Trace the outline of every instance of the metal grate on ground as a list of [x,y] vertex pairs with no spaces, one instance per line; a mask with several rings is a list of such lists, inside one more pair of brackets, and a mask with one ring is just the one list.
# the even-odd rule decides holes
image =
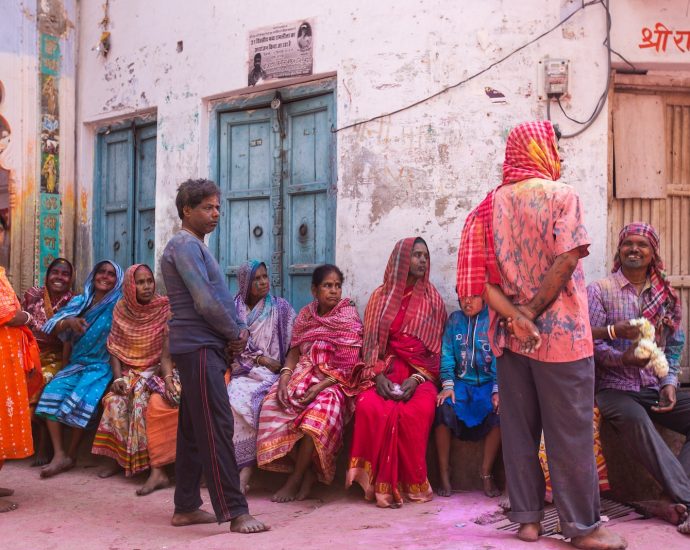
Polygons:
[[[601,516],[606,516],[610,521],[622,518],[630,514],[635,514],[635,517],[640,517],[632,507],[607,499],[601,498]],[[541,523],[544,531],[544,536],[559,535],[560,531],[559,520],[555,506],[551,504],[544,509],[544,519]],[[505,518],[494,523],[494,527],[498,530],[517,533],[520,524],[512,521],[504,517]],[[475,520],[476,523],[487,523],[485,519],[483,522]]]

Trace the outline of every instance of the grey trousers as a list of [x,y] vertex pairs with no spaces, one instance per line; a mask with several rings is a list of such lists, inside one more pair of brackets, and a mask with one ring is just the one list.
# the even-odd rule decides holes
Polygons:
[[[678,392],[676,405],[672,411],[664,413],[654,413],[650,408],[659,401],[659,393],[656,389],[644,388],[638,392],[605,389],[596,393],[596,400],[603,416],[632,450],[635,457],[663,488],[667,495],[676,502],[690,506],[690,395]],[[658,433],[653,422],[686,436],[686,441],[677,459]]]
[[555,504],[559,516],[562,534],[567,538],[589,534],[597,528],[600,522],[600,505],[597,473],[593,448],[594,365],[592,357],[572,362],[545,363],[505,350],[497,362],[503,454],[512,511],[507,515],[513,522],[532,523],[541,521],[544,516],[545,479],[537,456],[543,429]]

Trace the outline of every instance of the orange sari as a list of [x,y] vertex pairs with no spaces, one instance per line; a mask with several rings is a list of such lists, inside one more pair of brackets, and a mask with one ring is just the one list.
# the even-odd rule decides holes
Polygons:
[[38,347],[31,331],[24,327],[10,327],[6,325],[22,307],[5,275],[5,269],[0,266],[0,464],[6,459],[18,459],[33,455],[33,446],[28,395],[39,389],[43,382]]

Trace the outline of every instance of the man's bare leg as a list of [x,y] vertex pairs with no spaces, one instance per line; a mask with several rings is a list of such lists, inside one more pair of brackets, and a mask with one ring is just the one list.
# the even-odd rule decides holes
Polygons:
[[441,479],[440,484],[436,491],[439,496],[444,497],[449,497],[452,493],[452,488],[450,480],[450,465],[451,433],[447,425],[439,424],[434,431],[435,440],[437,452],[439,469]]
[[245,534],[259,533],[267,531],[271,528],[248,513],[237,517],[231,520],[230,531]]
[[571,538],[571,543],[574,547],[583,550],[624,550],[627,546],[626,540],[622,537],[604,527],[600,526],[590,534]]
[[144,485],[135,492],[139,496],[145,496],[159,489],[167,488],[170,484],[170,481],[168,476],[163,467],[152,467],[148,478]]
[[198,508],[197,510],[187,513],[174,513],[171,519],[171,525],[176,526],[185,526],[199,524],[215,523],[217,520],[215,516]]
[[281,503],[293,501],[296,498],[302,483],[304,475],[311,462],[314,446],[313,440],[309,435],[305,435],[298,444],[297,456],[295,462],[295,469],[289,476],[283,487],[276,492],[270,500]]
[[51,451],[50,438],[45,424],[43,420],[39,418],[34,418],[33,420],[38,432],[38,447],[34,459],[31,464],[32,467],[44,466],[50,462],[50,455]]
[[536,542],[543,531],[542,527],[540,523],[524,523],[520,525],[517,536],[520,540],[527,542]]
[[74,466],[74,459],[69,456],[65,451],[62,442],[62,427],[60,423],[52,420],[46,420],[46,425],[50,436],[54,451],[53,458],[50,463],[42,467],[40,474],[41,478],[48,478],[70,469]]

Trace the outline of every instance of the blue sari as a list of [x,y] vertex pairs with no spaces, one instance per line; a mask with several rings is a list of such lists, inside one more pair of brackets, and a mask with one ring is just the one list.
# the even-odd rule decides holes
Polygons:
[[42,327],[43,332],[50,333],[59,321],[68,317],[80,316],[85,319],[89,326],[84,334],[79,337],[66,330],[58,335],[64,341],[71,340],[73,344],[69,364],[58,373],[45,388],[36,409],[36,415],[77,428],[87,428],[95,417],[99,403],[112,378],[112,373],[106,344],[112,323],[113,310],[122,293],[123,271],[116,263],[108,261],[116,270],[117,280],[115,287],[96,304],[92,306],[94,269],[87,278],[84,294],[75,297]]

